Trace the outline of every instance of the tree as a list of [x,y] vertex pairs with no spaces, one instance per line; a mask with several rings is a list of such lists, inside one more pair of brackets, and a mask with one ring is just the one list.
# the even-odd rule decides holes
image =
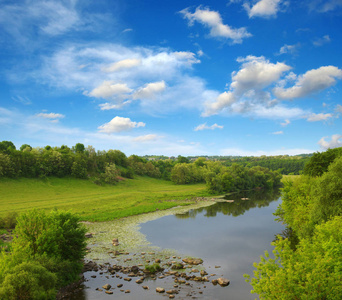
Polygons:
[[76,153],[84,153],[85,149],[85,148],[84,144],[78,143],[77,143],[74,148]]
[[22,146],[21,144],[20,151],[26,150],[24,149],[28,148],[30,150],[32,150],[32,147],[31,146],[27,144],[23,144]]
[[265,251],[265,257],[261,257],[261,263],[254,263],[254,278],[245,275],[254,288],[252,293],[257,293],[261,299],[278,299],[282,300],[303,299],[340,299],[342,292],[341,280],[342,276],[342,217],[339,216],[323,224],[316,226],[313,237],[301,239],[295,251],[292,250],[289,240],[278,237],[277,241],[272,243],[275,247],[273,253],[275,258],[270,258],[269,254]]
[[14,142],[8,141],[3,141],[1,142],[0,143],[0,152],[7,153],[5,154],[10,154],[11,150],[16,150],[16,148],[14,144],[12,143]]

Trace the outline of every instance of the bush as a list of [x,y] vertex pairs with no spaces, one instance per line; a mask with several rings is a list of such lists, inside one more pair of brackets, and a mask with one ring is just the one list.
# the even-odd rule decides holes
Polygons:
[[1,218],[0,219],[0,228],[10,229],[14,229],[16,225],[17,222],[16,219],[18,215],[16,212],[9,212],[5,217]]
[[12,269],[7,274],[0,288],[0,299],[6,300],[10,300],[55,299],[56,293],[55,285],[57,279],[56,275],[50,272],[40,265],[33,262],[23,262]]
[[24,249],[28,256],[34,257],[37,256],[46,255],[49,257],[55,257],[64,260],[78,261],[84,257],[86,243],[84,234],[85,235],[86,229],[78,223],[78,218],[70,213],[66,212],[53,211],[47,214],[43,211],[32,210],[19,216],[17,219],[18,222],[15,231],[16,236],[13,241],[13,247],[17,249]]

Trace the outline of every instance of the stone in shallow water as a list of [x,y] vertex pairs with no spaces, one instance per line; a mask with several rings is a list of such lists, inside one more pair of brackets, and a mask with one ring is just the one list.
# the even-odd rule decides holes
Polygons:
[[108,290],[112,287],[111,286],[110,284],[104,284],[106,285],[102,286],[103,289]]
[[156,290],[156,292],[160,293],[164,293],[165,291],[165,289],[160,287],[157,287]]
[[218,284],[220,284],[222,286],[228,286],[230,284],[230,280],[221,277],[217,279]]

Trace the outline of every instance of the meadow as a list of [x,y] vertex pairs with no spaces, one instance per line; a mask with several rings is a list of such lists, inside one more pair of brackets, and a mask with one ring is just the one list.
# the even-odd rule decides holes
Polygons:
[[49,210],[53,209],[68,210],[78,215],[81,220],[88,221],[105,221],[173,207],[193,203],[192,199],[199,197],[209,196],[205,184],[176,185],[172,182],[143,176],[138,176],[134,179],[129,179],[119,182],[115,185],[97,185],[89,180],[76,179],[71,177],[63,178],[49,177],[44,179],[22,178],[16,179],[0,178],[0,217],[4,216],[11,212],[15,212],[20,213],[32,209],[42,209]]

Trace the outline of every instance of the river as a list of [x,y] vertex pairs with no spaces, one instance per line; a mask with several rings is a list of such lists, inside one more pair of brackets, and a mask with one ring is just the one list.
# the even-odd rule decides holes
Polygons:
[[[251,288],[250,284],[246,283],[243,274],[253,274],[253,262],[259,262],[265,250],[271,252],[273,248],[270,244],[274,239],[285,228],[282,224],[275,222],[273,213],[281,201],[279,197],[279,192],[265,193],[261,191],[255,191],[231,195],[225,200],[234,200],[234,202],[207,203],[204,207],[184,208],[170,212],[157,212],[155,216],[148,214],[138,217],[133,223],[133,228],[128,226],[130,218],[126,218],[126,223],[97,223],[91,229],[98,233],[92,244],[92,251],[87,258],[102,263],[106,262],[124,265],[146,264],[146,259],[153,261],[157,258],[161,259],[162,263],[168,260],[177,259],[189,256],[203,259],[203,264],[191,267],[206,270],[209,282],[192,282],[178,288],[179,294],[175,295],[175,299],[224,299],[243,300],[254,299],[258,296],[250,293]],[[109,276],[105,271],[99,272],[85,272],[86,278],[85,287],[74,299],[162,299],[162,294],[156,293],[155,289],[160,286],[166,289],[174,289],[174,278],[170,276],[153,280],[146,280],[140,285],[135,282],[136,278],[129,282],[123,280],[125,276]],[[119,241],[123,241],[118,249],[125,251],[130,254],[108,257],[108,242],[114,234],[120,236]],[[219,277],[230,279],[230,285],[226,287],[216,286],[209,281]],[[112,295],[107,295],[94,289],[102,287],[106,282],[112,285]],[[125,234],[134,237],[125,242]],[[122,288],[116,288],[119,283],[125,284]],[[150,290],[143,290],[142,285],[148,286]],[[114,225],[117,229],[109,231]],[[148,256],[152,250],[155,254]],[[118,228],[123,230],[120,235]],[[142,255],[141,251],[148,252]]]

